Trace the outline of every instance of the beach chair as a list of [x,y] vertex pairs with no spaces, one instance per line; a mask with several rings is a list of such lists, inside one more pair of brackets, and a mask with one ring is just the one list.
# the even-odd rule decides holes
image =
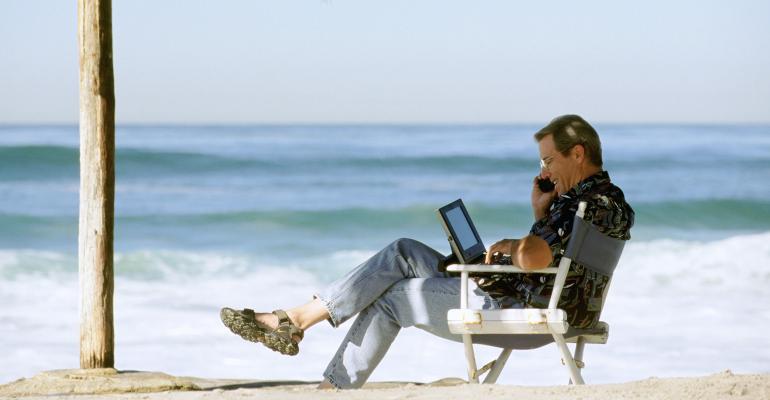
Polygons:
[[[446,270],[461,273],[461,285],[460,308],[448,311],[448,324],[451,332],[462,335],[468,367],[469,383],[479,383],[480,375],[488,371],[483,383],[495,383],[512,351],[537,348],[555,342],[561,354],[562,362],[569,369],[570,383],[585,384],[579,369],[584,367],[583,356],[585,343],[602,344],[608,341],[609,327],[606,322],[598,322],[595,327],[588,329],[576,329],[568,325],[566,311],[556,308],[572,261],[611,277],[620,257],[625,241],[611,238],[601,233],[589,222],[583,220],[586,203],[581,201],[575,217],[572,233],[566,250],[558,266],[536,271],[535,273],[556,274],[554,286],[547,309],[524,308],[520,309],[474,310],[468,308],[468,273],[533,273],[514,266],[468,265],[451,265]],[[477,369],[473,347],[473,343],[488,345],[503,349],[498,358]],[[575,343],[574,358],[566,343]],[[609,288],[609,282],[602,295],[602,308]]]

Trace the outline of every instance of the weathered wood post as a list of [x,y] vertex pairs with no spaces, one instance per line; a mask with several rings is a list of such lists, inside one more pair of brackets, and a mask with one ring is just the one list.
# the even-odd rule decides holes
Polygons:
[[114,368],[113,283],[113,232],[115,179],[114,174],[114,115],[115,111],[111,21],[111,0],[78,0],[78,32],[80,75],[80,179],[79,238],[80,334],[80,368]]

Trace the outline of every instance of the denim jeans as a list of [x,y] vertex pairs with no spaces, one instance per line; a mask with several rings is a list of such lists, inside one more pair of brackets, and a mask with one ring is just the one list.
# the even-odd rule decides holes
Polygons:
[[[414,326],[446,339],[462,342],[461,335],[450,334],[447,323],[447,310],[459,307],[460,279],[438,271],[438,265],[443,256],[428,246],[412,239],[398,239],[315,296],[324,303],[330,315],[329,322],[336,327],[357,314],[359,314],[324,373],[324,377],[337,388],[357,388],[362,386],[382,359],[402,327]],[[483,309],[500,308],[496,301],[469,280],[469,307]]]

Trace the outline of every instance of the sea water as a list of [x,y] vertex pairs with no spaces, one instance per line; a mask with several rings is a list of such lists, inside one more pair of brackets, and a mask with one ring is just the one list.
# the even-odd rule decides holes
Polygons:
[[[448,254],[449,248],[434,209],[462,197],[487,246],[500,238],[525,236],[532,222],[528,191],[538,168],[538,150],[532,136],[539,126],[513,125],[425,125],[259,126],[121,126],[117,127],[115,251],[115,356],[117,369],[162,371],[176,375],[229,378],[318,380],[351,322],[336,330],[324,322],[309,331],[297,357],[282,356],[232,335],[219,321],[218,312],[224,306],[268,311],[295,306],[310,299],[312,294],[398,237],[412,237]],[[770,372],[770,147],[770,126],[599,125],[606,168],[636,211],[636,225],[616,273],[602,318],[612,325],[608,345],[587,345],[585,379],[596,384],[648,378],[714,373],[728,368],[739,373]],[[79,171],[77,126],[0,126],[0,383],[48,370],[78,367],[79,343],[77,249]],[[371,379],[423,381],[466,376],[462,346],[412,328],[403,330]],[[568,377],[554,345],[533,351],[514,352],[499,382],[513,384],[563,384]],[[490,361],[498,351],[479,346],[478,363]]]

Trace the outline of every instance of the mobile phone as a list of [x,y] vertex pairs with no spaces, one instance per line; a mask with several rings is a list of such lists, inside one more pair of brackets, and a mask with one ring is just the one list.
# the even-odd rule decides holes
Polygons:
[[553,182],[549,179],[542,179],[538,178],[537,183],[540,190],[545,193],[546,192],[550,192],[554,190],[555,186]]

